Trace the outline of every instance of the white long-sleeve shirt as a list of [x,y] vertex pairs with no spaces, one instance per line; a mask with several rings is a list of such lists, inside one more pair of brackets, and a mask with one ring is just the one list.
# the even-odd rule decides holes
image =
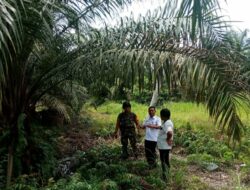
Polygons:
[[[167,132],[171,131],[173,134],[173,129],[174,127],[173,123],[170,119],[166,121],[162,124],[161,128],[162,127],[160,131],[159,130],[159,134],[158,136],[157,143],[158,149],[168,149],[166,150],[172,149],[172,145],[169,145],[167,142]],[[172,135],[171,139],[172,141],[173,139],[173,135]]]
[[[152,141],[158,142],[157,141],[159,131],[159,129],[155,129],[146,127],[146,131],[145,140]],[[154,125],[161,126],[161,119],[159,117],[155,116],[152,117],[148,116],[144,121],[143,125]]]

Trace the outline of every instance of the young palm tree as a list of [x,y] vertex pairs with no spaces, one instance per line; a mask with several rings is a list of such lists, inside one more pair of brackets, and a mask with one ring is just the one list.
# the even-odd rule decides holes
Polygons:
[[81,1],[75,0],[61,1],[33,0],[35,1],[23,0],[2,0],[0,3],[0,29],[0,104],[0,128],[1,135],[6,132],[8,134],[6,139],[8,148],[7,186],[10,184],[13,167],[13,157],[18,145],[18,140],[24,124],[23,120],[29,120],[35,110],[36,103],[40,101],[44,101],[52,91],[50,91],[56,87],[64,81],[73,79],[72,70],[76,64],[83,63],[85,58],[79,54],[80,51],[84,52],[85,47],[78,45],[79,38],[75,40],[74,35],[71,35],[72,31],[78,34],[84,31],[86,34],[90,28],[90,23],[97,17],[102,18],[114,11],[120,6],[126,5],[127,1],[112,1],[108,0],[98,1]]

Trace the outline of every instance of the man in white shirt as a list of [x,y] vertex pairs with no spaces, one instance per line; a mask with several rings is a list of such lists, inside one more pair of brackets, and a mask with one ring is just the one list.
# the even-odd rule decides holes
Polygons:
[[163,123],[162,124],[161,129],[159,132],[157,143],[158,148],[160,153],[160,157],[162,168],[162,176],[164,180],[167,178],[166,172],[168,172],[170,167],[170,162],[169,155],[172,148],[173,138],[173,133],[174,127],[173,123],[170,119],[171,112],[167,109],[162,109],[160,112],[161,119]]
[[156,167],[156,149],[157,141],[159,130],[161,127],[161,120],[159,117],[155,116],[156,110],[157,109],[153,106],[150,106],[148,109],[149,116],[146,118],[143,124],[142,128],[146,129],[145,142],[145,153],[146,159],[151,169]]

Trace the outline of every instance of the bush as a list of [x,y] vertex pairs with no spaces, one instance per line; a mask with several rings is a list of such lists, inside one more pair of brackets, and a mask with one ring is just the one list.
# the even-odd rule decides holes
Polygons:
[[122,189],[140,190],[143,188],[139,185],[140,183],[140,179],[141,179],[140,177],[130,173],[126,173],[124,174],[118,175],[116,178],[117,183],[121,190]]
[[214,138],[213,139],[213,134],[208,133],[207,131],[199,130],[194,131],[189,123],[187,123],[187,125],[176,129],[175,132],[175,140],[174,138],[175,145],[185,147],[188,154],[207,154],[217,158],[224,159],[225,156],[225,161],[231,161],[234,157],[234,153],[223,141],[219,141]]
[[191,154],[187,156],[187,160],[189,164],[196,164],[202,166],[204,163],[213,162],[215,161],[213,157],[212,156],[205,153],[201,154]]
[[141,160],[137,160],[139,161],[136,161],[124,163],[131,173],[136,173],[134,174],[143,175],[141,176],[145,175],[146,171],[148,167],[148,166],[147,162]]
[[172,188],[177,190],[178,189],[186,189],[186,186],[187,182],[185,177],[185,173],[184,172],[180,170],[177,170],[173,172],[170,172],[170,177],[169,181],[168,181],[170,185]]
[[154,189],[165,189],[166,185],[160,177],[160,172],[158,175],[152,174],[150,175],[145,177],[145,180],[150,184],[154,184],[152,185],[156,188]]
[[107,163],[108,164],[114,163],[118,161],[120,153],[120,147],[116,146],[100,145],[93,148],[88,152],[87,151],[86,157],[91,163],[95,165],[95,163],[100,162],[98,161],[103,161]]
[[109,179],[106,179],[100,183],[100,190],[118,190],[119,189],[117,183],[116,182]]
[[51,185],[50,186],[45,188],[45,190],[78,190],[92,190],[94,189],[94,185],[89,184],[89,183],[82,179],[81,175],[79,173],[75,173],[75,174],[68,179],[69,180],[63,179],[59,180],[55,183]]

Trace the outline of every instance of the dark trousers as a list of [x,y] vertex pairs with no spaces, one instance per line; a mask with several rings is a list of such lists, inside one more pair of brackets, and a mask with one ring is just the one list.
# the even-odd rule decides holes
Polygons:
[[145,153],[146,159],[149,165],[151,166],[155,166],[156,164],[156,148],[157,142],[153,141],[145,140]]
[[131,131],[127,130],[129,131],[123,131],[121,135],[122,152],[122,153],[124,157],[127,157],[128,155],[127,149],[128,145],[128,139],[130,142],[131,146],[133,150],[134,156],[137,156],[137,152],[136,139],[136,135],[135,130],[129,130]]
[[164,177],[167,170],[165,169],[167,169],[166,167],[167,165],[169,171],[170,166],[169,156],[170,150],[164,149],[163,149],[159,149],[160,155],[161,164],[162,168],[163,175]]

